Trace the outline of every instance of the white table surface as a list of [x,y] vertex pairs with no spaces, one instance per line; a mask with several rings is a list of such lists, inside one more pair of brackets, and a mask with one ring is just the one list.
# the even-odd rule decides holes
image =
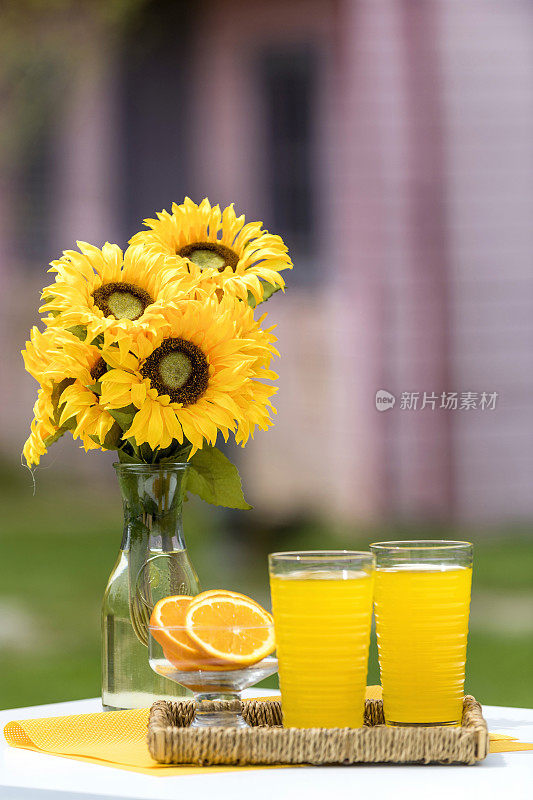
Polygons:
[[[533,796],[533,751],[493,754],[476,766],[396,766],[306,767],[256,770],[180,776],[156,777],[10,747],[1,735],[0,740],[0,799],[5,800],[92,800],[108,798],[203,800],[240,800],[248,797],[254,800],[292,800],[322,798],[360,800],[364,798],[424,800],[455,800],[468,799],[531,800]],[[533,709],[484,706],[484,715],[492,732],[506,733],[523,741],[533,742]],[[78,701],[0,711],[1,730],[6,722],[17,719],[85,713],[102,710],[98,699]],[[275,692],[251,690],[247,696],[264,696]]]

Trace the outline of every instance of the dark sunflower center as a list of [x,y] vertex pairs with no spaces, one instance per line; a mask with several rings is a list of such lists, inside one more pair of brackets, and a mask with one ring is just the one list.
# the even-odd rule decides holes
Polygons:
[[139,287],[126,283],[114,282],[103,285],[94,291],[92,295],[95,304],[101,309],[105,316],[113,316],[118,319],[127,318],[125,319],[135,320],[142,316],[146,307],[154,302],[149,293]]
[[106,373],[107,367],[106,363],[103,358],[100,357],[93,366],[91,370],[90,369],[90,374],[93,379],[95,383],[99,381],[102,376]]
[[171,401],[189,405],[194,403],[205,393],[208,384],[209,368],[207,360],[203,352],[191,342],[180,338],[171,338],[164,341],[145,361],[141,369],[142,376],[150,379],[152,387],[161,395],[170,395]]
[[214,268],[222,271],[228,266],[235,270],[240,257],[231,249],[222,244],[210,242],[197,242],[197,243],[186,245],[177,251],[177,255],[187,258],[201,268],[199,269]]

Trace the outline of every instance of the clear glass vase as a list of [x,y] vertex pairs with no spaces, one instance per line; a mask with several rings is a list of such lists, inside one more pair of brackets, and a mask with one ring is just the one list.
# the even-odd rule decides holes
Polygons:
[[155,699],[170,699],[189,694],[185,689],[154,673],[150,667],[148,655],[148,622],[154,605],[162,597],[179,594],[194,595],[200,591],[197,575],[189,559],[183,536],[182,509],[188,464],[184,463],[146,464],[130,464],[120,463],[115,465],[123,500],[124,518],[124,531],[119,553],[104,595],[102,613],[102,703],[105,710],[113,710],[148,707]]

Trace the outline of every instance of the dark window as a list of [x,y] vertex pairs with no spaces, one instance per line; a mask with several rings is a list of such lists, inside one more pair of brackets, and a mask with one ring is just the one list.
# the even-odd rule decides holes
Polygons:
[[315,252],[317,236],[315,198],[316,169],[314,165],[314,114],[317,92],[318,62],[316,50],[308,46],[294,46],[281,49],[275,48],[264,52],[259,62],[261,93],[263,100],[262,134],[264,143],[264,180],[272,229],[283,236],[294,255],[303,258],[312,256]]
[[190,96],[191,75],[190,71],[191,11],[189,4],[175,0],[159,0],[147,3],[126,33],[122,56],[121,119],[122,165],[122,198],[124,238],[128,239],[136,232],[143,229],[142,220],[165,207],[169,212],[172,201],[181,202],[185,195],[192,195],[189,161],[191,131]]

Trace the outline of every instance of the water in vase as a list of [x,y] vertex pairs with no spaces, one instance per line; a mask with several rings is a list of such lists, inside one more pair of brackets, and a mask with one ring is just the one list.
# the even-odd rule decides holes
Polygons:
[[141,567],[135,587],[130,587],[129,552],[121,551],[105,592],[102,615],[103,637],[102,667],[103,671],[102,702],[106,710],[149,707],[155,699],[174,699],[191,694],[177,684],[154,673],[150,667],[148,658],[146,625],[154,603],[161,597],[173,594],[195,595],[199,590],[198,579],[185,550],[166,552],[159,550],[150,550],[145,567]]

